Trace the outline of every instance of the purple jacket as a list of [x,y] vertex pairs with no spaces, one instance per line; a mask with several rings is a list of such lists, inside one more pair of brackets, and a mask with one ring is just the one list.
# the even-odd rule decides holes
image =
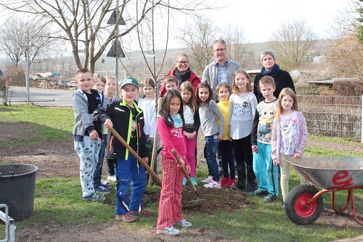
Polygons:
[[[295,111],[291,114],[290,121],[299,126],[297,128],[297,133],[293,136],[296,140],[292,149],[294,153],[298,153],[302,156],[304,151],[304,147],[307,141],[308,131],[307,132],[307,127],[304,116],[303,116],[302,112]],[[280,159],[281,137],[282,137],[280,120],[275,119],[273,122],[272,131],[271,145],[272,149],[272,159],[274,160],[278,160]]]

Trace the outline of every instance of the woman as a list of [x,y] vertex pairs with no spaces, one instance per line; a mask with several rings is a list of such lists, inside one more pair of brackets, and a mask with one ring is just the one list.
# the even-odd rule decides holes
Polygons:
[[255,94],[258,101],[259,102],[263,101],[264,99],[258,87],[259,87],[259,80],[264,76],[270,76],[274,78],[276,88],[274,92],[274,96],[277,98],[283,88],[288,87],[290,88],[296,93],[293,81],[289,73],[286,71],[280,69],[279,65],[276,64],[276,55],[273,51],[269,50],[266,50],[262,53],[261,58],[262,66],[261,73],[257,74],[254,81],[254,94]]
[[[176,67],[167,73],[167,76],[175,76],[178,81],[178,88],[184,81],[188,81],[192,84],[195,94],[199,84],[201,81],[199,77],[193,72],[190,70],[189,65],[189,60],[188,56],[184,53],[180,53],[177,58]],[[166,91],[165,87],[165,83],[162,83],[161,89],[160,92],[160,98],[164,95]]]

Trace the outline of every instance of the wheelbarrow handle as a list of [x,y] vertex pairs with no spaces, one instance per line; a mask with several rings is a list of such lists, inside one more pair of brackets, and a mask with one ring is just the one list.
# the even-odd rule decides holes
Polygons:
[[182,159],[182,158],[179,157],[175,149],[171,149],[173,150],[171,152],[173,156],[176,161],[181,167],[183,173],[188,182],[189,186],[191,187],[194,192],[198,194],[199,193],[195,186],[193,184],[190,177],[185,168],[185,163]]
[[130,145],[126,143],[126,142],[119,134],[115,129],[111,128],[109,128],[110,131],[128,150],[140,163],[154,178],[158,184],[159,185],[161,186],[161,181],[157,174],[153,171],[150,167],[135,151]]

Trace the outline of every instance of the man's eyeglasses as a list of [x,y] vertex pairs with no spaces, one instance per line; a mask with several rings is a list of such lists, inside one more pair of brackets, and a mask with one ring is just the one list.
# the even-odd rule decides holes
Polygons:
[[190,61],[177,61],[177,63],[182,64],[186,64]]
[[225,48],[221,48],[219,49],[214,49],[214,52],[221,52],[227,49]]

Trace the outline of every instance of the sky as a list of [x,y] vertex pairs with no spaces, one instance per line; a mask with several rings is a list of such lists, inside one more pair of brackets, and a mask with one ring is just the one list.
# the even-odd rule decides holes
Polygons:
[[[272,33],[277,31],[283,23],[298,20],[305,21],[310,29],[320,38],[327,38],[331,36],[331,26],[334,22],[334,19],[343,9],[348,8],[350,2],[355,0],[222,0],[224,1],[216,0],[210,1],[206,0],[205,3],[214,3],[212,10],[204,10],[198,13],[207,18],[216,26],[223,30],[218,34],[217,38],[223,38],[224,32],[228,27],[235,27],[242,28],[246,41],[251,43],[258,42],[265,42],[271,40]],[[180,30],[193,26],[192,18],[187,15],[172,16],[173,20],[172,26],[170,31],[171,35],[169,41],[169,49],[186,47],[180,39]],[[0,25],[12,14],[8,12],[3,12],[0,16]],[[136,45],[128,49],[138,50],[134,37],[130,37],[131,41]],[[163,48],[165,41],[157,41],[161,44],[157,48]]]
[[[213,24],[221,28],[222,30],[229,26],[237,26],[242,28],[248,42],[265,42],[270,40],[272,33],[279,29],[284,22],[291,22],[297,20],[301,20],[305,21],[315,34],[320,38],[326,38],[330,36],[331,26],[334,22],[334,18],[344,9],[348,7],[351,0],[225,0],[220,3],[226,7],[210,10],[205,10],[201,14],[211,20]],[[174,37],[171,42],[170,47],[178,47],[181,43]],[[183,27],[183,21],[176,25]],[[222,32],[220,37],[224,37]]]

